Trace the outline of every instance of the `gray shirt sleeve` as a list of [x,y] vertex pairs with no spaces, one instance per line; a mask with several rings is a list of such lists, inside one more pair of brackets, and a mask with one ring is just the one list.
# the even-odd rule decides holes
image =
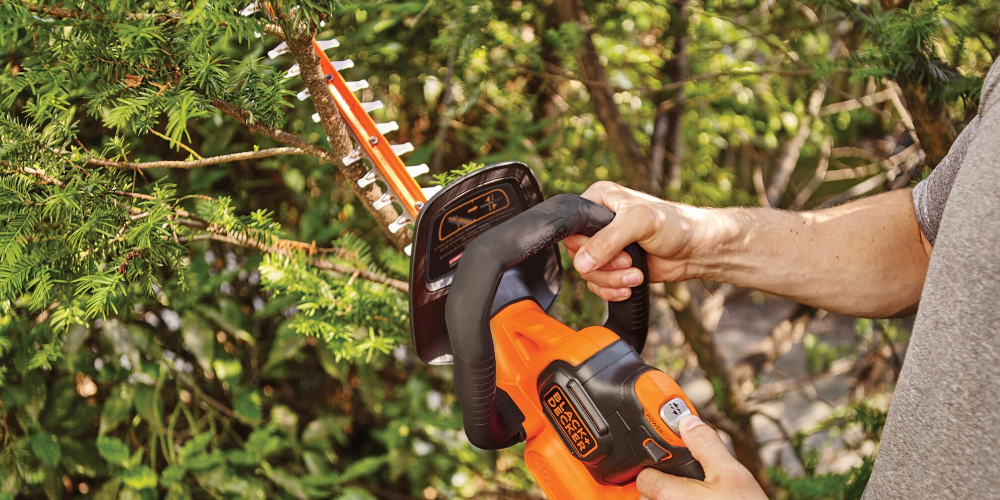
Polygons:
[[930,243],[934,244],[946,203],[959,169],[965,158],[969,145],[972,141],[979,122],[979,116],[976,116],[963,131],[953,144],[947,156],[940,162],[929,176],[918,183],[912,193],[915,212],[920,227],[924,235]]
[[984,80],[980,100],[979,114],[972,120],[955,141],[948,154],[936,167],[930,176],[919,182],[912,192],[915,211],[919,225],[925,237],[933,245],[935,241],[943,213],[956,176],[979,127],[980,117],[989,112],[996,104],[1000,90],[1000,64],[993,64]]

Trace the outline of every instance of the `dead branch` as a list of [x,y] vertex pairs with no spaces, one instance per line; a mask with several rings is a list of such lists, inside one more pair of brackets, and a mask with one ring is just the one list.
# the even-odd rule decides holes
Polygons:
[[799,304],[791,315],[773,328],[766,337],[750,348],[743,358],[732,370],[732,375],[735,383],[744,396],[750,394],[754,391],[754,380],[759,374],[771,370],[775,361],[790,350],[792,346],[800,341],[808,325],[818,312],[816,308]]
[[831,156],[832,138],[828,137],[824,141],[821,147],[819,162],[813,176],[802,190],[797,194],[792,206],[793,209],[802,208],[824,181],[829,165]]
[[766,192],[768,203],[772,207],[777,206],[786,190],[793,171],[798,162],[801,150],[811,130],[812,120],[818,117],[821,105],[826,95],[827,85],[821,82],[812,93],[808,102],[808,114],[801,118],[796,135],[788,141],[780,157]]

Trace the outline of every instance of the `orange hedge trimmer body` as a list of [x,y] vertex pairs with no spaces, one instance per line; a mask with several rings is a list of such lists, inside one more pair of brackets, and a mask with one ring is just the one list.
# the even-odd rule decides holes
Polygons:
[[[678,422],[696,410],[673,379],[643,362],[636,351],[644,344],[648,326],[648,282],[637,286],[627,301],[610,304],[607,324],[575,331],[545,313],[558,295],[562,271],[556,244],[568,235],[579,233],[591,235],[615,217],[610,211],[579,197],[563,194],[544,201],[530,171],[522,163],[506,163],[488,167],[457,180],[427,202],[416,223],[411,270],[411,309],[415,348],[422,359],[435,364],[454,363],[456,390],[470,442],[481,448],[498,450],[526,440],[525,459],[530,471],[550,500],[638,498],[633,479],[646,466],[687,477],[703,479],[703,471],[679,438]],[[644,254],[636,244],[628,248],[634,264],[646,273]]]
[[[513,162],[489,166],[463,177],[444,188],[421,188],[412,177],[427,172],[427,165],[405,166],[397,155],[414,150],[409,143],[391,145],[383,134],[398,128],[394,122],[377,123],[367,114],[381,107],[381,101],[361,102],[353,92],[367,87],[367,81],[347,81],[339,72],[354,65],[350,60],[331,61],[324,51],[339,46],[335,40],[314,41],[314,49],[337,110],[358,146],[342,160],[346,164],[368,159],[373,168],[356,183],[361,189],[380,182],[384,194],[372,205],[375,210],[398,205],[399,217],[387,226],[392,233],[415,223],[411,267],[411,323],[415,349],[420,359],[433,364],[454,363],[456,388],[469,441],[480,448],[499,449],[527,440],[524,458],[533,476],[551,500],[638,498],[633,480],[642,468],[651,467],[686,477],[703,478],[703,471],[680,439],[677,425],[681,417],[697,412],[673,379],[644,363],[638,355],[645,342],[649,315],[648,283],[642,282],[625,302],[609,304],[607,324],[575,331],[547,315],[561,288],[562,269],[556,244],[571,233],[593,234],[615,217],[610,211],[576,196],[560,195],[544,202],[537,182],[527,166]],[[240,12],[248,16],[262,10],[272,19],[276,16],[269,3],[255,1]],[[646,272],[644,253],[634,244],[627,248],[635,266]],[[289,51],[285,42],[267,53],[273,59]],[[288,71],[288,78],[300,74],[298,63]],[[307,89],[298,94],[300,99],[311,97]]]

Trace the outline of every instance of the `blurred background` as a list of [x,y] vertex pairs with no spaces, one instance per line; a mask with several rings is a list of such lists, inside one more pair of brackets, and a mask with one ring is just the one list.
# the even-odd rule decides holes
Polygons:
[[[339,162],[350,150],[337,114],[294,96],[307,85],[285,71],[298,62],[305,74],[316,69],[301,41],[338,39],[330,58],[355,61],[342,75],[370,83],[358,96],[385,103],[373,116],[399,123],[393,142],[414,144],[406,164],[427,163],[432,173],[421,183],[446,182],[450,172],[508,159],[528,163],[548,194],[581,192],[595,181],[610,180],[669,199],[707,207],[748,206],[813,209],[912,184],[929,173],[976,111],[982,79],[1000,49],[1000,7],[992,0],[770,0],[526,1],[274,2],[278,20],[238,14],[246,5],[231,2],[106,0],[56,1],[0,0],[0,492],[0,498],[334,498],[338,499],[541,498],[516,448],[493,453],[472,448],[464,436],[448,367],[426,367],[411,352],[407,315],[408,232],[385,232],[388,213],[375,211],[356,181],[366,167]],[[782,499],[859,498],[870,473],[891,393],[903,361],[912,320],[852,319],[717,282],[654,285],[652,333],[644,357],[675,377],[771,495]],[[605,306],[569,271],[554,316],[575,328],[599,323]],[[285,38],[292,52],[266,57]]]

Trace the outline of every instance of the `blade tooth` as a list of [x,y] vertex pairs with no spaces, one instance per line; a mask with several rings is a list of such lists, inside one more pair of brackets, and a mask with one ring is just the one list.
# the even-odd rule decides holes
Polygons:
[[391,121],[389,122],[381,123],[377,123],[376,126],[380,133],[385,134],[399,129],[398,123],[395,121]]
[[410,152],[414,150],[414,148],[412,144],[408,142],[405,143],[391,146],[392,150],[397,156]]
[[289,52],[289,48],[287,42],[282,42],[267,54],[269,59],[274,59],[280,56]]
[[296,62],[286,73],[285,78],[291,78],[299,75],[300,73],[300,65]]
[[298,100],[303,101],[311,96],[311,91],[307,88],[305,88],[305,89],[301,91],[296,95],[298,99]]
[[319,113],[317,112],[311,116],[312,121],[319,123],[321,119],[321,117]]
[[370,84],[365,80],[354,81],[346,82],[347,88],[352,92],[368,88]]
[[407,215],[401,215],[401,216],[394,221],[394,222],[389,224],[388,228],[390,232],[394,234],[409,224],[413,224],[413,220]]
[[240,15],[245,16],[251,16],[259,11],[259,6],[258,2],[253,2],[248,4],[245,8],[240,11]]
[[319,46],[321,50],[325,51],[331,48],[335,48],[340,46],[338,39],[329,39],[331,40],[316,41],[317,45]]
[[257,32],[255,32],[253,33],[254,37],[258,39],[262,37],[261,33]]
[[386,192],[377,200],[373,204],[373,208],[376,210],[380,210],[383,208],[392,204],[394,198],[390,192]]
[[370,113],[375,110],[380,109],[384,107],[382,101],[378,100],[370,102],[362,102],[361,105],[362,109],[367,113]]
[[374,183],[381,178],[381,177],[377,169],[372,169],[363,176],[357,183],[360,188],[365,188],[370,185]]
[[427,199],[433,198],[432,197],[444,188],[441,186],[432,186],[430,187],[422,188],[421,191]]
[[404,247],[404,251],[405,255],[410,256],[412,256],[412,243]]
[[341,60],[337,61],[330,61],[334,69],[339,72],[346,69],[353,68],[355,63],[351,60]]
[[407,165],[406,169],[410,176],[415,178],[416,177],[425,174],[429,172],[429,168],[427,164],[418,164],[420,165],[408,166]]
[[350,165],[362,158],[362,149],[359,145],[350,153],[341,160],[345,166]]

